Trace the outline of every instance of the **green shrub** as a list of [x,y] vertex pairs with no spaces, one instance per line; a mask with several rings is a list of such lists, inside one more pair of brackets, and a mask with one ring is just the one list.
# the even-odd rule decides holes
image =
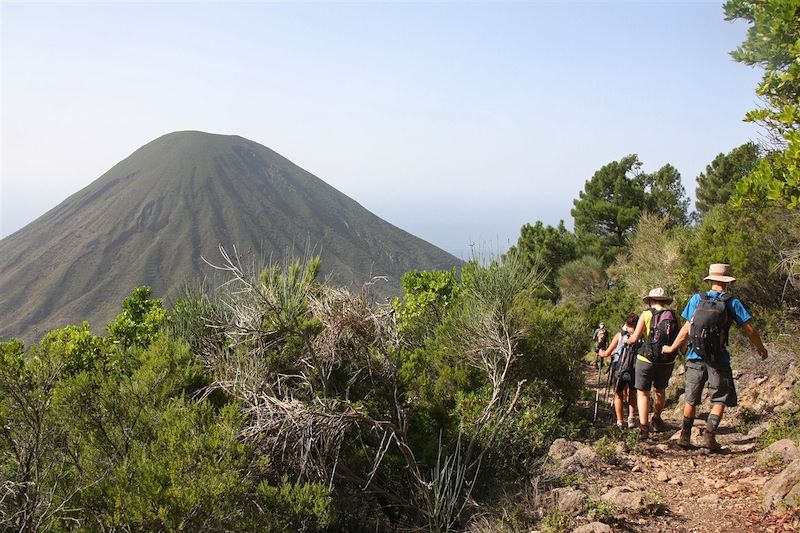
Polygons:
[[[488,469],[485,477],[495,484],[498,479],[512,479],[522,472],[533,472],[540,459],[547,451],[552,441],[559,437],[573,438],[577,432],[577,427],[564,416],[565,408],[564,402],[554,394],[545,381],[534,381],[527,384],[512,414],[507,422],[499,431],[494,444],[487,452],[483,468]],[[475,393],[460,393],[456,403],[456,412],[461,422],[461,428],[470,436],[469,430],[480,415],[488,399],[488,394],[485,390]]]
[[617,441],[606,435],[604,435],[594,443],[593,448],[598,457],[603,461],[609,464],[614,464],[618,462],[619,458],[616,449]]
[[553,305],[550,301],[538,300],[530,300],[523,303],[528,331],[520,346],[522,354],[514,372],[519,379],[538,380],[548,384],[554,395],[564,401],[566,405],[572,405],[579,399],[584,389],[583,376],[583,357],[586,351],[588,336],[576,308],[569,305]]
[[166,313],[163,307],[163,300],[150,298],[152,291],[151,287],[142,286],[134,289],[131,295],[122,302],[122,311],[108,327],[109,341],[124,348],[135,346],[144,347],[148,346],[160,331],[166,320]]
[[662,515],[669,512],[669,507],[661,498],[658,493],[652,490],[648,490],[645,494],[642,502],[637,512],[641,514],[650,515]]
[[571,515],[554,508],[552,508],[547,511],[543,517],[540,525],[542,533],[565,533],[572,530],[573,523],[573,519]]
[[587,503],[587,515],[590,520],[608,524],[614,522],[618,511],[614,506],[599,499],[594,498],[590,498]]
[[746,434],[762,421],[762,416],[752,409],[744,408],[740,408],[737,414],[738,422],[737,427],[737,431],[743,434]]
[[747,305],[760,305],[770,308],[779,308],[787,296],[796,302],[797,295],[796,291],[785,292],[786,274],[780,269],[780,258],[783,252],[793,249],[800,238],[800,225],[797,214],[778,204],[766,208],[749,207],[733,208],[726,206],[714,208],[706,215],[691,237],[684,244],[682,266],[685,292],[689,294],[707,288],[707,283],[702,280],[707,274],[709,264],[724,262],[731,263],[737,279],[734,289]]
[[687,240],[687,230],[681,227],[670,228],[667,218],[650,214],[646,214],[641,217],[624,253],[620,254],[610,269],[611,276],[627,290],[640,306],[642,297],[652,288],[661,287],[674,296],[682,284],[681,273],[681,252]]
[[270,509],[274,522],[275,529],[283,528],[294,531],[318,531],[330,524],[332,499],[328,488],[318,483],[291,482],[284,476],[279,485],[275,486],[265,481],[259,484],[257,491],[266,509]]
[[792,439],[796,444],[800,444],[800,414],[794,414],[784,413],[769,424],[765,432],[759,437],[758,441],[761,448],[765,448],[775,442],[785,439]]
[[570,303],[584,313],[590,306],[599,302],[604,298],[607,288],[607,278],[603,263],[599,258],[586,255],[563,265],[559,270],[556,277],[561,296],[561,302]]

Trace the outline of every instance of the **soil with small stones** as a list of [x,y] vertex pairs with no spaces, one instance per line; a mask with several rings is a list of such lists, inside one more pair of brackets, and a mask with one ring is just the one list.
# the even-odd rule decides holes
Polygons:
[[[609,524],[614,531],[705,532],[768,532],[799,531],[800,519],[797,511],[764,511],[762,486],[784,467],[779,464],[759,462],[756,446],[757,427],[746,435],[739,433],[728,424],[732,421],[724,418],[716,437],[723,448],[717,454],[700,447],[685,450],[675,445],[681,420],[677,419],[677,410],[668,406],[663,415],[669,429],[661,433],[650,433],[649,439],[636,443],[631,450],[619,450],[610,457],[601,458],[599,465],[584,472],[586,479],[579,485],[592,497],[597,498],[613,487],[627,486],[648,494],[649,508],[644,510],[621,510]],[[600,410],[601,425],[607,425],[607,435],[628,442],[634,440],[611,426],[608,406]],[[586,370],[586,382],[591,387],[594,399],[597,372],[593,367]],[[693,444],[698,444],[706,421],[697,419],[692,438]],[[589,517],[577,517],[576,527],[590,522]]]

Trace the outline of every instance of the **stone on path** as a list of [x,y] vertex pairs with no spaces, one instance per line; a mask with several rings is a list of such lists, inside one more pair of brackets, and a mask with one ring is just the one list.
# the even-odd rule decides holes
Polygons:
[[697,502],[711,504],[715,504],[719,503],[720,499],[719,495],[715,493],[712,493],[705,496],[698,498]]
[[575,515],[581,513],[588,498],[587,494],[583,491],[571,488],[557,488],[552,491],[554,502],[559,511]]
[[784,439],[775,442],[763,450],[759,454],[759,460],[763,462],[769,462],[776,456],[783,462],[788,464],[800,458],[800,450],[791,439]]
[[551,445],[548,452],[548,457],[555,460],[562,460],[573,455],[577,450],[577,445],[578,443],[561,438],[557,438]]
[[757,446],[755,442],[752,442],[744,444],[732,444],[729,448],[735,453],[749,453],[754,452]]
[[608,525],[601,522],[592,522],[594,523],[587,524],[574,529],[572,533],[611,533],[613,532],[612,528]]
[[548,451],[548,458],[552,460],[558,470],[562,472],[577,472],[594,465],[597,461],[597,455],[593,448],[583,443],[575,441],[569,441],[561,438],[555,440]]
[[635,510],[642,506],[644,496],[642,491],[634,489],[628,486],[618,486],[611,489],[601,496],[601,500],[622,510]]
[[764,496],[763,505],[766,510],[786,504],[792,506],[800,506],[800,459],[794,461],[774,478],[765,483],[763,488]]

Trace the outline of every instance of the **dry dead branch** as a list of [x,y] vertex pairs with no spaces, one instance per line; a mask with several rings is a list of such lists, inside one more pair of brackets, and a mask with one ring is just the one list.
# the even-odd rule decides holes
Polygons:
[[[199,342],[199,357],[217,377],[206,391],[222,390],[241,401],[248,421],[241,437],[252,442],[280,468],[301,477],[334,483],[336,479],[357,485],[360,490],[377,494],[394,506],[423,510],[429,528],[446,530],[456,522],[475,483],[485,450],[478,442],[491,443],[516,406],[523,382],[510,386],[510,370],[519,355],[516,347],[523,334],[510,312],[511,302],[519,287],[505,279],[490,279],[476,290],[469,306],[464,307],[459,335],[465,361],[484,372],[493,392],[468,441],[441,442],[438,466],[430,473],[419,463],[412,448],[407,414],[408,402],[399,389],[397,373],[403,349],[391,306],[374,304],[368,284],[358,293],[314,283],[309,257],[303,262],[286,262],[281,269],[271,266],[262,274],[242,268],[240,257],[223,253],[224,265],[218,267],[232,278],[218,291],[224,313],[207,324],[220,335]],[[381,488],[382,464],[389,453],[403,461],[408,480],[405,490]],[[370,455],[368,463],[351,460],[353,446]],[[499,295],[485,294],[500,287]]]

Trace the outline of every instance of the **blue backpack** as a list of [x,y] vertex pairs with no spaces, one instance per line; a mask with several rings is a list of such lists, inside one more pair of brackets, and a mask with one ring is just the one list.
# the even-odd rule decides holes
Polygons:
[[617,381],[634,383],[634,369],[637,352],[637,346],[628,344],[627,341],[631,334],[623,329],[620,333],[620,338],[618,350],[618,358],[616,364],[614,376]]

